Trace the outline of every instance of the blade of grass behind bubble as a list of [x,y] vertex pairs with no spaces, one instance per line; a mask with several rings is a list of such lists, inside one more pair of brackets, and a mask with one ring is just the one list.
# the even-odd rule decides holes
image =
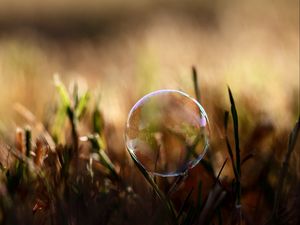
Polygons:
[[[197,221],[201,213],[202,207],[202,181],[200,180],[198,184],[198,192],[197,201],[195,206],[191,206],[187,213],[187,214],[182,223],[181,223],[182,225],[195,224],[195,221]],[[188,217],[190,218],[187,218]]]
[[187,207],[188,203],[188,200],[189,202],[191,196],[193,192],[193,187],[189,192],[182,205],[180,209],[176,218],[178,219],[176,220],[180,220],[182,215],[182,214]]
[[192,205],[191,205],[182,223],[180,224],[183,225],[191,225],[195,222],[194,221],[196,214],[196,210],[194,206]]
[[131,157],[135,164],[135,165],[142,174],[144,177],[152,187],[160,199],[163,204],[165,204],[165,207],[170,214],[170,217],[172,221],[172,224],[178,224],[177,218],[177,214],[171,202],[159,188],[152,178],[143,166],[140,165],[135,157],[131,154],[130,155]]
[[[207,160],[203,158],[200,162],[200,163],[212,178],[215,178],[214,170],[210,162]],[[208,151],[209,153],[209,150]]]

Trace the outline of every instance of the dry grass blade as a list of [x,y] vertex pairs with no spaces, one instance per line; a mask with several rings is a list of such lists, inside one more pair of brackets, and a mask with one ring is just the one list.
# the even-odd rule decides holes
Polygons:
[[193,81],[195,94],[196,96],[196,100],[200,103],[201,103],[201,99],[200,90],[198,83],[198,76],[196,68],[193,65],[192,69]]
[[[29,124],[38,131],[41,132],[41,136],[42,136],[46,139],[47,143],[49,146],[51,151],[54,151],[55,149],[55,143],[52,137],[41,122],[37,120],[33,113],[29,110],[23,105],[19,103],[15,103],[17,104],[14,104],[14,110],[26,119]],[[20,134],[21,136],[24,134],[21,134],[22,130],[21,129],[17,129],[16,140],[17,143],[21,143],[20,140]],[[16,149],[22,150],[21,145],[20,145],[16,147],[18,148]],[[24,151],[24,146],[23,149]],[[25,155],[25,150],[24,153]]]

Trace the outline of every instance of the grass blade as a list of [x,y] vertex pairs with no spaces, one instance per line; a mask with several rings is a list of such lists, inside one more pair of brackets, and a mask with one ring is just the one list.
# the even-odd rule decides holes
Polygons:
[[231,106],[231,112],[233,120],[234,130],[235,147],[236,155],[236,168],[239,176],[241,176],[241,169],[240,164],[241,166],[240,154],[239,139],[238,122],[238,115],[237,113],[235,104],[233,96],[231,91],[229,87],[228,86],[228,90]]
[[298,137],[300,129],[300,118],[299,116],[298,120],[289,136],[288,145],[288,150],[285,156],[285,158],[282,164],[282,168],[281,168],[279,176],[278,187],[276,193],[274,205],[272,213],[273,222],[275,222],[278,220],[278,216],[279,206],[281,201],[283,189],[284,184],[286,176],[288,170],[289,162],[290,158],[296,144]]
[[184,210],[187,208],[188,202],[190,199],[191,195],[193,192],[193,187],[189,192],[182,205],[180,209],[176,218],[178,219],[176,220],[180,220],[180,218]]
[[103,142],[99,136],[100,135],[90,135],[87,137],[88,139],[92,145],[93,149],[97,151],[94,152],[97,153],[99,155],[100,159],[100,163],[107,168],[110,172],[116,179],[120,179],[118,173],[117,173],[114,165],[109,158],[103,148]]
[[241,162],[240,153],[239,140],[238,121],[238,116],[234,100],[232,93],[230,88],[228,86],[228,90],[231,106],[231,112],[233,120],[234,133],[235,147],[236,159],[236,163],[235,163],[238,180],[236,180],[236,188],[237,200],[236,205],[239,209],[240,208],[241,200],[241,187],[240,183],[241,171]]
[[100,135],[102,132],[104,125],[104,120],[102,115],[98,107],[99,106],[96,106],[93,112],[92,117],[93,132],[94,132]]
[[25,130],[25,148],[26,156],[29,157],[30,157],[31,145],[31,131],[30,127],[26,127]]
[[196,100],[200,103],[201,103],[201,99],[200,90],[198,83],[198,76],[196,68],[193,65],[192,69],[193,81],[195,94],[196,96]]
[[231,145],[230,144],[227,132],[228,123],[229,113],[228,111],[225,111],[224,119],[225,135],[225,139],[227,148],[230,158],[232,164],[232,168],[234,172],[235,178],[237,180],[239,180],[239,178],[235,163],[235,161]]
[[145,178],[152,187],[153,189],[160,199],[165,206],[167,210],[170,214],[170,217],[172,221],[172,224],[178,224],[177,218],[177,214],[174,208],[172,202],[171,204],[170,198],[169,200],[163,192],[162,192],[154,181],[153,179],[142,165],[140,165],[136,158],[135,159],[134,155],[130,154],[130,155],[136,166]]
[[54,80],[55,86],[59,94],[61,100],[65,108],[70,107],[71,105],[71,101],[67,90],[65,86],[60,80],[58,74],[55,74],[54,76]]
[[79,99],[75,109],[75,114],[77,119],[80,119],[84,113],[87,107],[88,102],[90,98],[90,96],[89,92],[87,92]]

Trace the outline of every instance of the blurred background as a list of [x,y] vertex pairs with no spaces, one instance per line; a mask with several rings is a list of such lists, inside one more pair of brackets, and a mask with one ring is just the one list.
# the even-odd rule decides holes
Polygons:
[[184,1],[174,0],[64,0],[30,0],[26,1],[8,0],[0,0],[0,131],[17,122],[14,113],[14,103],[19,102],[29,109],[42,121],[51,104],[57,98],[53,82],[53,74],[58,73],[63,81],[68,84],[76,80],[82,89],[89,87],[99,101],[106,121],[118,130],[117,134],[121,140],[123,133],[123,128],[129,109],[139,98],[148,92],[163,88],[181,89],[192,95],[193,87],[191,76],[191,67],[195,66],[198,70],[204,108],[207,109],[209,117],[214,118],[214,110],[216,106],[223,109],[228,108],[227,85],[232,88],[242,119],[250,121],[262,116],[271,120],[279,128],[291,128],[299,113],[299,0],[284,1],[276,0],[230,1],[188,0]]

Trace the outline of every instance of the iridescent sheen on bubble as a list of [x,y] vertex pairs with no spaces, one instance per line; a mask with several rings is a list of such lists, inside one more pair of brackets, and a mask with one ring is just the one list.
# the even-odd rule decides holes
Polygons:
[[131,110],[127,119],[125,136],[127,149],[132,156],[151,174],[163,176],[177,176],[185,173],[199,162],[205,154],[208,147],[209,126],[207,116],[202,106],[197,101],[181,91],[173,90],[160,90],[151,93],[145,96],[136,103]]

